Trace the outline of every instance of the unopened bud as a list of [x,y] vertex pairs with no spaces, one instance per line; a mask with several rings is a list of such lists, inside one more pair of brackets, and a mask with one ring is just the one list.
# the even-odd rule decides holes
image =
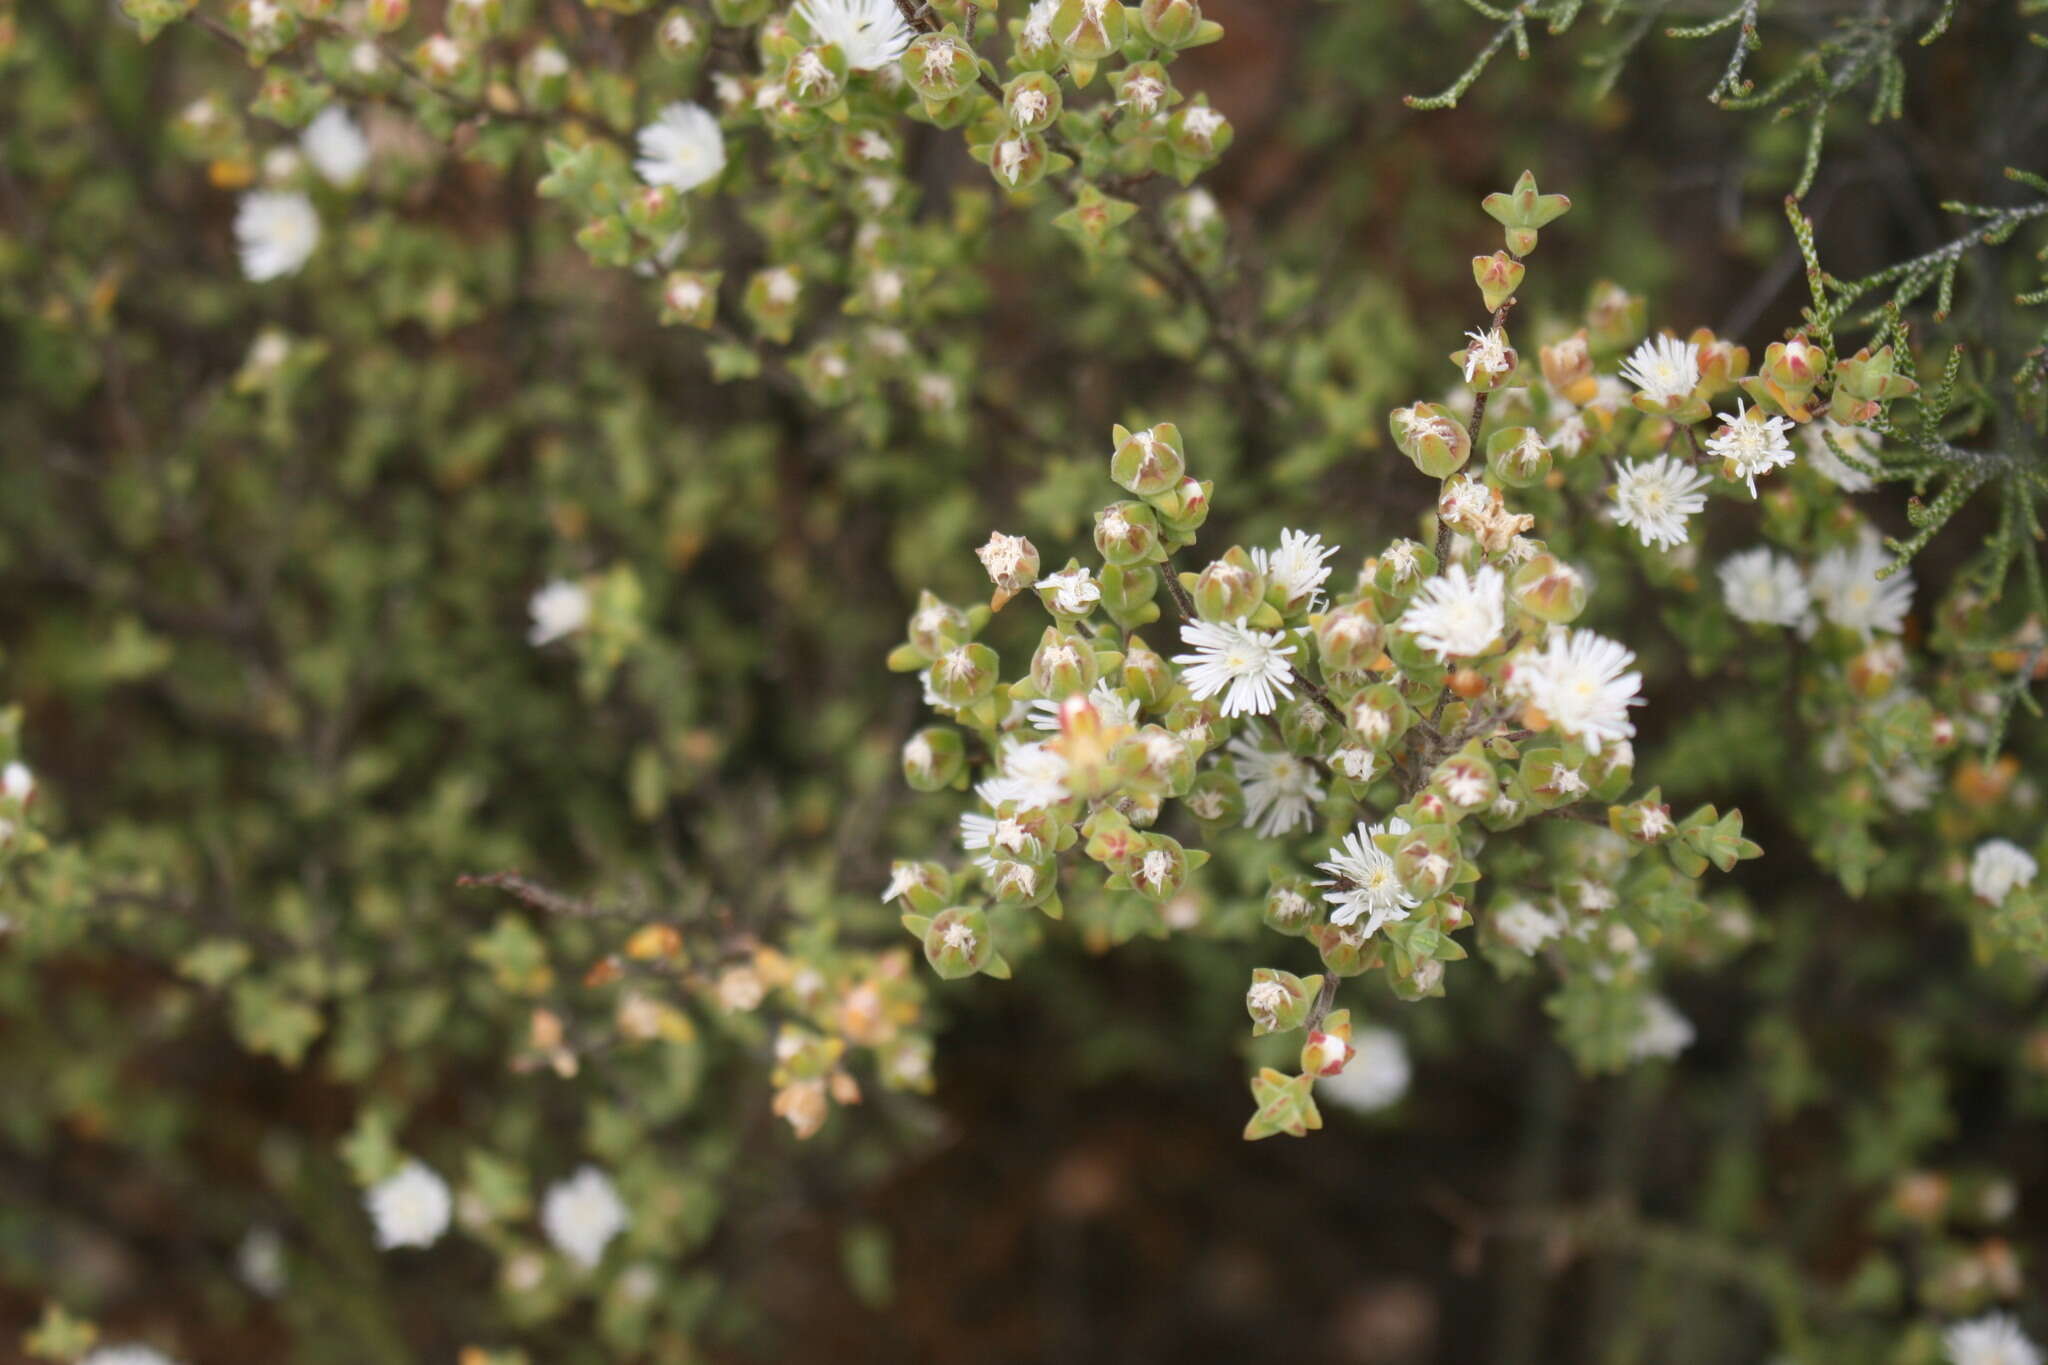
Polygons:
[[1145,498],[1164,493],[1181,485],[1186,467],[1181,438],[1177,426],[1171,423],[1161,423],[1133,433],[1120,425],[1113,428],[1114,445],[1110,471],[1112,480],[1138,497]]
[[1390,429],[1396,445],[1425,474],[1434,478],[1445,478],[1463,467],[1472,452],[1466,427],[1438,405],[1419,401],[1410,407],[1394,409],[1390,416]]
[[1246,1009],[1253,1022],[1254,1037],[1279,1032],[1286,1032],[1301,1027],[1321,986],[1322,977],[1312,977],[1305,980],[1285,971],[1268,968],[1259,968],[1254,970],[1245,999]]
[[1548,552],[1536,556],[1517,568],[1511,580],[1511,593],[1517,606],[1547,623],[1567,623],[1582,613],[1586,605],[1587,591],[1584,577],[1576,569]]
[[1362,670],[1371,666],[1381,655],[1384,628],[1367,603],[1359,602],[1343,605],[1311,618],[1319,658],[1326,673]]
[[998,611],[1012,598],[1037,581],[1041,566],[1039,553],[1027,538],[992,532],[988,541],[976,553],[994,586],[991,608]]
[[916,791],[935,792],[950,786],[959,776],[965,765],[964,744],[959,732],[948,727],[934,726],[918,731],[905,743],[902,753],[902,766],[906,782]]
[[1197,576],[1191,595],[1198,614],[1206,621],[1235,621],[1248,616],[1261,604],[1263,586],[1261,577],[1241,547],[1233,547],[1223,558],[1213,561]]
[[1528,487],[1540,482],[1550,471],[1552,461],[1550,449],[1535,429],[1528,427],[1508,427],[1495,431],[1489,438],[1487,444],[1489,470],[1497,479],[1511,487]]

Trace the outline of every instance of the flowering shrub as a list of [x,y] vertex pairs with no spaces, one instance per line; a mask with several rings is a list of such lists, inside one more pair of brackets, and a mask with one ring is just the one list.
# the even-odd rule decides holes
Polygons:
[[[1864,148],[1833,107],[1865,86],[1894,115],[1922,35],[1967,44],[1989,105],[2021,111],[1953,163],[2024,157],[2029,8],[1884,3],[1821,32],[1810,6],[1745,4],[1680,35],[1735,43],[1717,103],[1788,102],[1806,138],[1717,124],[1714,156],[1749,158],[1770,202],[1728,231],[1758,281],[1805,282],[1805,304],[1742,303],[1724,334],[1692,325],[1726,272],[1633,224],[1652,158],[1605,163],[1621,108],[1532,97],[1530,78],[1475,63],[1427,116],[1382,121],[1434,61],[1443,6],[1206,13],[1193,1],[978,3],[295,0],[32,0],[0,9],[1,574],[11,589],[0,644],[0,1015],[11,1113],[0,1135],[0,1323],[31,1357],[111,1365],[220,1359],[684,1360],[826,1351],[791,1323],[827,1267],[875,1343],[953,1296],[897,1269],[1003,1193],[994,1155],[953,1205],[929,1193],[963,1123],[975,1085],[1137,1107],[1239,1070],[1204,1121],[1253,1138],[1289,1132],[1428,1155],[1430,1189],[1373,1188],[1460,1239],[1459,1266],[1518,1238],[1633,1279],[1624,1318],[1610,1279],[1558,1352],[1918,1363],[2033,1360],[2030,1132],[2048,1092],[2041,766],[2043,366],[2031,265],[2048,191],[2036,168],[1953,192],[1966,231],[1884,266],[1827,208],[1836,148]],[[1497,54],[1541,27],[1587,42],[1571,1],[1475,10]],[[966,1063],[998,1007],[1053,1023],[991,1069]],[[1595,1194],[1543,1172],[1599,1109]],[[1580,205],[1523,178],[1471,206],[1526,137]],[[1593,7],[1636,25],[1601,77],[1624,88],[1652,8]],[[1498,1358],[1542,1349],[1526,1312],[1506,1312]],[[1320,1185],[1270,1222],[1296,1228],[1334,1204]],[[1446,1132],[1507,1135],[1436,1168]],[[1149,1008],[1121,971],[1187,985]],[[1303,1254],[1288,1285],[1352,1265]],[[895,1354],[966,1350],[951,1328]]]

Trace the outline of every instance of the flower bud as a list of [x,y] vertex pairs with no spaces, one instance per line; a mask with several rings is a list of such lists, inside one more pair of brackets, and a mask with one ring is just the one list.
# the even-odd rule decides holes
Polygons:
[[1629,805],[1609,807],[1609,824],[1614,831],[1644,845],[1653,845],[1669,839],[1676,830],[1669,805],[1658,800],[1660,792],[1654,789],[1642,799]]
[[965,766],[964,745],[958,732],[947,727],[929,727],[916,733],[905,743],[902,753],[902,764],[906,782],[914,789],[923,792],[934,792],[951,785],[959,776]]
[[1501,482],[1511,487],[1529,487],[1542,481],[1551,469],[1551,451],[1534,428],[1526,427],[1506,427],[1492,433],[1487,442],[1489,471]]
[[1481,290],[1485,308],[1490,311],[1498,310],[1512,296],[1524,278],[1526,267],[1506,253],[1498,251],[1491,256],[1473,257],[1472,268],[1475,282]]
[[1366,936],[1362,922],[1345,927],[1325,923],[1312,926],[1307,936],[1315,943],[1326,971],[1340,978],[1357,976],[1380,963],[1380,942]]
[[1186,791],[1194,776],[1195,755],[1192,747],[1161,726],[1149,725],[1127,735],[1119,745],[1115,758],[1118,769],[1128,784],[1150,791],[1173,794]]
[[839,98],[844,91],[847,78],[846,58],[837,44],[803,47],[793,55],[783,77],[783,87],[798,104],[806,108],[820,108]]
[[1156,902],[1165,902],[1178,893],[1184,884],[1191,863],[1183,847],[1171,837],[1157,833],[1145,836],[1145,843],[1133,853],[1128,874],[1132,887],[1147,898]]
[[989,964],[994,947],[985,913],[973,907],[954,907],[943,911],[932,919],[923,936],[923,947],[928,964],[944,979],[957,979],[975,974]]
[[1053,868],[1049,865],[997,857],[991,870],[986,875],[990,893],[996,904],[1009,908],[1028,908],[1043,903],[1055,890],[1057,883]]
[[381,34],[388,34],[403,26],[408,20],[410,12],[410,0],[368,0],[365,11],[366,21],[372,30]]
[[1321,897],[1308,878],[1296,875],[1276,878],[1267,893],[1263,906],[1262,917],[1267,927],[1286,935],[1300,936],[1308,932],[1314,923]]
[[898,899],[910,910],[932,914],[951,901],[954,888],[952,875],[943,865],[936,862],[899,860],[892,862],[890,881],[882,897],[885,904]]
[[751,27],[761,23],[767,17],[770,7],[770,0],[711,0],[711,7],[714,19],[722,26],[738,28]]
[[1332,774],[1341,781],[1352,783],[1360,790],[1381,775],[1382,755],[1377,751],[1359,743],[1348,743],[1340,746],[1329,755],[1328,761]]
[[1047,148],[1043,138],[1033,133],[1014,133],[994,143],[990,151],[990,168],[998,183],[1013,191],[1029,188],[1044,176],[1047,163]]
[[1567,623],[1577,618],[1586,607],[1587,591],[1584,578],[1576,569],[1549,553],[1541,553],[1518,567],[1510,580],[1510,593],[1516,605],[1544,622],[1555,624]]
[[1065,635],[1053,627],[1047,627],[1033,656],[1029,675],[1034,687],[1046,698],[1061,699],[1092,687],[1099,674],[1094,652],[1085,638],[1075,635]]
[[1161,706],[1174,685],[1174,675],[1166,660],[1149,647],[1140,637],[1132,635],[1123,656],[1122,685],[1145,709],[1155,710]]
[[1095,63],[1116,53],[1124,44],[1127,28],[1127,14],[1119,0],[1060,0],[1051,23],[1052,35],[1071,62]]
[[1242,822],[1245,812],[1245,804],[1241,787],[1234,776],[1219,768],[1212,768],[1198,773],[1181,799],[1184,806],[1200,821],[1210,826],[1234,826]]
[[716,315],[718,273],[687,272],[677,271],[667,276],[662,285],[660,321],[665,325],[681,324],[701,328],[710,327]]
[[1139,9],[1139,22],[1145,33],[1157,43],[1167,48],[1177,48],[1193,35],[1201,23],[1201,12],[1194,0],[1144,0]]
[[1157,617],[1157,608],[1151,606],[1159,585],[1159,572],[1151,567],[1107,565],[1100,577],[1103,606],[1117,623],[1126,627],[1147,622]]
[[1254,969],[1245,1000],[1247,1011],[1253,1022],[1253,1037],[1301,1028],[1322,984],[1322,977],[1300,978],[1291,973],[1271,968]]
[[933,693],[947,706],[959,709],[985,699],[992,694],[998,681],[999,659],[992,649],[977,643],[970,643],[949,650],[936,657],[926,676]]
[[1220,156],[1234,140],[1234,129],[1225,115],[1208,105],[1202,95],[1196,95],[1197,102],[1182,105],[1169,119],[1167,125],[1168,141],[1174,151],[1191,160],[1206,162]]
[[1203,620],[1233,622],[1248,616],[1259,608],[1263,595],[1263,585],[1261,577],[1242,548],[1233,546],[1223,558],[1211,562],[1196,578],[1191,595],[1198,614]]
[[1014,78],[1004,89],[1004,110],[1015,130],[1026,133],[1042,132],[1056,120],[1062,108],[1061,87],[1053,77],[1043,72],[1029,71]]
[[939,599],[927,590],[920,593],[918,607],[909,620],[907,638],[911,646],[927,661],[934,659],[956,645],[966,642],[970,637],[970,626],[965,613]]
[[1450,356],[1452,363],[1460,367],[1466,383],[1478,392],[1487,392],[1503,384],[1518,369],[1519,359],[1517,350],[1508,343],[1504,329],[1495,327],[1484,333],[1468,333],[1468,345]]
[[1310,1031],[1302,1051],[1300,1061],[1303,1074],[1325,1077],[1334,1076],[1342,1072],[1356,1053],[1351,1041],[1352,1030],[1348,1009],[1330,1012],[1324,1020],[1321,1028]]
[[1582,405],[1596,394],[1597,388],[1587,330],[1582,328],[1574,334],[1554,344],[1540,347],[1539,353],[1542,372],[1547,383],[1568,402]]
[[1209,511],[1212,482],[1183,479],[1176,487],[1164,493],[1155,495],[1148,500],[1168,528],[1192,540],[1192,533],[1204,523]]
[[446,6],[444,13],[451,31],[457,36],[470,43],[484,43],[500,31],[503,25],[503,0],[456,0]]
[[1185,461],[1178,427],[1171,423],[1161,423],[1134,433],[1117,424],[1113,429],[1113,450],[1110,471],[1112,480],[1141,499],[1165,493],[1181,485],[1185,475]]
[[1703,397],[1712,397],[1730,389],[1748,368],[1749,357],[1747,348],[1716,337],[1710,329],[1700,327],[1687,339],[1697,347],[1700,373],[1700,392]]
[[1095,517],[1094,541],[1097,551],[1109,564],[1122,567],[1143,565],[1153,560],[1158,545],[1157,520],[1153,510],[1142,502],[1122,501],[1100,509]]
[[909,47],[901,60],[901,70],[912,88],[928,101],[941,102],[952,99],[974,84],[980,72],[973,53],[959,37],[948,33],[920,35]]
[[1350,731],[1367,747],[1379,751],[1385,751],[1408,730],[1416,718],[1413,710],[1395,687],[1386,682],[1369,687],[1351,701],[1347,717]]
[[1453,818],[1489,807],[1499,792],[1498,779],[1492,767],[1475,750],[1452,756],[1439,764],[1430,777],[1428,790],[1441,796]]
[[1101,599],[1101,588],[1092,578],[1089,570],[1070,561],[1067,568],[1038,581],[1035,586],[1042,604],[1063,625],[1070,625],[1090,616]]
[[990,608],[998,611],[1012,598],[1036,581],[1041,568],[1039,553],[1028,539],[992,531],[989,541],[975,552],[995,587]]
[[1394,409],[1390,416],[1390,429],[1397,447],[1427,476],[1442,479],[1462,468],[1471,455],[1471,445],[1467,429],[1439,405],[1419,401],[1410,407]]
[[1155,61],[1134,62],[1117,76],[1115,90],[1117,105],[1129,115],[1142,119],[1149,118],[1170,105],[1176,98],[1170,78],[1164,67]]
[[1403,836],[1395,854],[1395,873],[1404,888],[1419,900],[1433,899],[1449,888],[1457,871],[1459,847],[1455,831],[1446,825],[1419,825]]
[[1598,281],[1591,290],[1587,315],[1592,350],[1601,353],[1608,353],[1630,346],[1646,331],[1646,303],[1642,296],[1630,294],[1620,286],[1610,281]]
[[1847,679],[1851,692],[1862,700],[1876,700],[1890,692],[1895,681],[1905,669],[1905,659],[1902,647],[1897,640],[1879,640],[1859,652],[1848,664]]
[[1384,628],[1367,603],[1357,602],[1342,605],[1310,618],[1319,657],[1326,674],[1368,669],[1381,655]]
[[424,40],[413,54],[415,64],[435,81],[444,84],[458,81],[467,76],[474,68],[474,60],[470,51],[450,36],[437,33]]
[[658,49],[669,61],[681,62],[695,55],[705,47],[705,36],[696,20],[687,9],[678,7],[670,10],[655,29]]

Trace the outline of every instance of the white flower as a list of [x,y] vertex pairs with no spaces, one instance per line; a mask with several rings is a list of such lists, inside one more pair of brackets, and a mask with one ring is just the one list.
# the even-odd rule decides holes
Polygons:
[[331,184],[341,187],[352,185],[360,179],[370,159],[370,145],[360,128],[340,105],[329,105],[314,118],[301,136],[301,146],[307,159],[318,173]]
[[1015,186],[1018,182],[1023,167],[1031,151],[1029,143],[1020,137],[1000,141],[996,146],[995,159],[997,168],[1011,186]]
[[1969,873],[1969,884],[1974,895],[1995,906],[2001,904],[2014,889],[2030,886],[2038,871],[2037,861],[2015,843],[2002,838],[1993,838],[1979,845],[1973,856]]
[[250,1289],[265,1297],[276,1298],[286,1287],[288,1278],[283,1239],[274,1228],[259,1226],[248,1230],[237,1249],[236,1263],[239,1276]]
[[1339,748],[1330,755],[1329,763],[1334,772],[1351,781],[1358,782],[1368,782],[1373,779],[1381,761],[1378,752],[1362,745],[1348,745]]
[[1759,625],[1796,626],[1808,611],[1811,600],[1797,563],[1762,546],[1728,558],[1718,569],[1725,606],[1739,619]]
[[36,782],[31,769],[25,764],[17,760],[8,762],[0,771],[0,794],[21,803],[28,802],[36,790]]
[[662,109],[653,122],[639,131],[637,141],[640,156],[634,167],[642,180],[652,186],[669,185],[681,192],[695,188],[718,176],[727,162],[722,136],[716,117],[702,106],[688,102],[675,102]]
[[1245,825],[1253,828],[1263,837],[1275,837],[1312,823],[1314,806],[1325,796],[1310,762],[1288,751],[1265,749],[1242,734],[1229,741],[1228,750],[1235,762],[1246,803]]
[[1203,621],[1181,625],[1181,640],[1197,652],[1173,656],[1173,663],[1188,665],[1183,678],[1196,701],[1224,694],[1223,717],[1270,714],[1278,704],[1275,693],[1290,698],[1294,695],[1288,684],[1294,676],[1287,657],[1295,652],[1295,645],[1281,645],[1282,632],[1265,633],[1248,630],[1242,617],[1235,625]]
[[1009,802],[1021,811],[1042,809],[1067,800],[1069,793],[1065,783],[1068,761],[1044,743],[1015,744],[1003,755],[998,776],[978,784],[976,793],[993,808]]
[[1561,457],[1568,459],[1580,453],[1590,438],[1583,416],[1575,411],[1565,416],[1549,436],[1547,445]]
[[1615,493],[1616,504],[1615,519],[1618,524],[1635,529],[1645,547],[1652,544],[1666,548],[1687,542],[1686,519],[1704,508],[1707,499],[1698,491],[1710,481],[1676,457],[1665,454],[1646,462],[1629,462],[1617,469]]
[[1785,433],[1792,427],[1790,420],[1779,416],[1765,416],[1760,409],[1751,414],[1743,400],[1738,399],[1738,414],[1717,414],[1725,425],[1705,442],[1708,452],[1733,464],[1735,476],[1744,479],[1753,498],[1757,495],[1755,476],[1792,464],[1795,457]]
[[1932,767],[1907,760],[1886,774],[1882,780],[1882,794],[1893,808],[1902,812],[1913,812],[1925,809],[1932,803],[1933,796],[1939,785],[1939,775]]
[[545,1195],[541,1216],[542,1226],[551,1243],[567,1257],[587,1269],[596,1267],[607,1244],[627,1226],[628,1212],[610,1178],[593,1166],[584,1165],[569,1179],[551,1186]]
[[1413,1070],[1404,1041],[1398,1033],[1384,1027],[1370,1026],[1356,1030],[1351,1041],[1356,1053],[1337,1076],[1318,1079],[1316,1085],[1321,1096],[1341,1106],[1364,1114],[1386,1108],[1400,1100],[1409,1088]]
[[1696,1037],[1694,1026],[1662,995],[1653,995],[1645,998],[1638,1028],[1629,1041],[1629,1056],[1638,1061],[1656,1058],[1667,1059],[1675,1057],[1692,1043]]
[[[1106,678],[1097,682],[1086,696],[1097,712],[1105,729],[1125,728],[1136,723],[1137,704],[1125,698]],[[1047,733],[1059,730],[1059,718],[1062,702],[1040,697],[1029,703],[1033,728]]]
[[897,861],[892,866],[891,878],[880,899],[884,903],[894,900],[920,884],[920,877],[916,863]]
[[2003,1314],[1988,1314],[1981,1317],[1953,1325],[1944,1332],[1942,1340],[1949,1365],[2041,1365],[2042,1356],[2038,1347],[2027,1337],[2013,1318]]
[[256,191],[242,196],[233,225],[245,277],[259,283],[295,273],[305,266],[321,237],[320,220],[309,198],[300,192]]
[[356,75],[366,77],[374,76],[380,71],[382,64],[382,54],[374,43],[366,39],[357,43],[350,51],[350,66]]
[[1280,534],[1280,547],[1269,554],[1263,547],[1250,551],[1254,565],[1269,584],[1283,588],[1289,609],[1307,600],[1315,610],[1314,599],[1321,597],[1319,590],[1332,571],[1324,562],[1337,553],[1340,546],[1323,547],[1320,535],[1285,528]]
[[[1865,492],[1876,486],[1875,478],[1846,463],[1835,451],[1837,446],[1850,457],[1867,464],[1876,464],[1882,438],[1868,429],[1843,425],[1827,417],[1806,424],[1802,431],[1802,440],[1808,465],[1819,472],[1841,491],[1849,493]],[[1833,437],[1835,447],[1828,444],[1826,437]]]
[[550,581],[532,596],[528,606],[534,622],[527,637],[531,645],[542,646],[581,630],[588,622],[591,604],[589,592],[581,584],[556,578]]
[[1341,847],[1330,849],[1330,860],[1316,865],[1333,877],[1316,885],[1338,888],[1324,894],[1324,899],[1336,907],[1330,914],[1330,923],[1345,927],[1366,916],[1363,935],[1368,937],[1387,922],[1408,919],[1408,911],[1420,902],[1405,890],[1396,875],[1395,860],[1372,842],[1378,835],[1407,833],[1409,825],[1399,817],[1368,827],[1362,821],[1343,840]]
[[97,1348],[80,1359],[78,1365],[176,1365],[172,1358],[152,1347],[139,1344],[123,1344]]
[[974,930],[962,920],[956,920],[947,924],[942,933],[942,942],[945,948],[971,955],[974,951],[977,940]]
[[1562,733],[1583,743],[1590,752],[1597,753],[1606,742],[1629,739],[1635,733],[1627,708],[1640,703],[1641,674],[1627,670],[1636,656],[1622,645],[1588,630],[1553,632],[1540,653],[1514,667],[1513,685]]
[[1092,581],[1089,570],[1083,566],[1052,574],[1036,583],[1035,588],[1054,591],[1054,605],[1060,612],[1071,615],[1087,615],[1101,598],[1100,586]]
[[1700,377],[1698,347],[1691,342],[1680,342],[1668,335],[1660,334],[1641,343],[1622,367],[1621,375],[1658,405],[1671,405],[1689,396]]
[[374,1222],[379,1248],[429,1247],[448,1229],[453,1204],[447,1182],[418,1160],[408,1159],[393,1175],[369,1189],[365,1203]]
[[1481,653],[1498,638],[1505,625],[1504,578],[1498,569],[1488,565],[1469,577],[1462,564],[1453,564],[1443,573],[1426,581],[1397,623],[1400,629],[1410,634],[1441,661],[1454,656],[1467,657]]
[[1218,131],[1226,120],[1221,112],[1205,105],[1187,107],[1183,114],[1182,121],[1186,132],[1206,145]]
[[1828,620],[1857,632],[1867,641],[1875,630],[1898,634],[1912,602],[1914,584],[1911,575],[1903,567],[1881,581],[1877,576],[1891,560],[1874,534],[1866,534],[1853,549],[1835,549],[1823,555],[1814,565],[1810,580],[1811,594]]
[[1517,901],[1495,911],[1491,920],[1494,931],[1503,942],[1522,953],[1532,955],[1546,942],[1559,936],[1563,929],[1562,921],[1527,901]]
[[262,163],[264,179],[274,184],[282,184],[295,180],[304,164],[298,152],[291,147],[272,147],[265,153]]

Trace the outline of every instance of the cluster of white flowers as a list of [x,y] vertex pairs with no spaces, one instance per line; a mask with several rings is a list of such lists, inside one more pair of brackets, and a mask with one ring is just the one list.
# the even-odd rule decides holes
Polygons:
[[1726,607],[1737,618],[1750,623],[1780,626],[1798,626],[1808,613],[1811,598],[1798,564],[1788,557],[1776,554],[1766,547],[1757,547],[1724,560],[1718,571]]
[[1892,562],[1873,534],[1863,536],[1854,546],[1828,551],[1817,560],[1809,575],[1803,577],[1796,562],[1761,546],[1730,557],[1718,569],[1725,605],[1739,620],[1764,625],[1798,627],[1810,634],[1822,617],[1869,640],[1876,633],[1899,634],[1913,599],[1914,580],[1904,568],[1894,569],[1889,577],[1879,578]]
[[1974,896],[1994,906],[2001,905],[2015,889],[2024,889],[2030,886],[2038,872],[2037,861],[2017,844],[2002,838],[1993,838],[1980,844],[1973,855],[1969,871],[1969,885]]

